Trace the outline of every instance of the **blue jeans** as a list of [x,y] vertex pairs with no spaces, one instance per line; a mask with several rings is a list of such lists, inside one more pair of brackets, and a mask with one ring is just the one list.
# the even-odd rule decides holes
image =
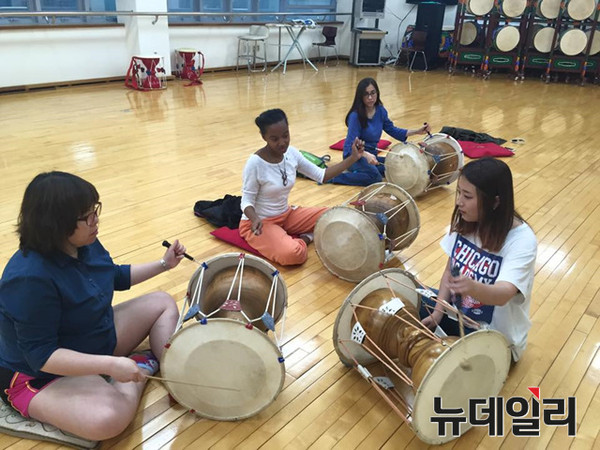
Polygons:
[[368,186],[374,183],[381,182],[384,175],[385,167],[385,158],[376,156],[381,165],[372,165],[367,162],[366,158],[361,158],[355,163],[345,172],[333,178],[330,183],[358,186]]

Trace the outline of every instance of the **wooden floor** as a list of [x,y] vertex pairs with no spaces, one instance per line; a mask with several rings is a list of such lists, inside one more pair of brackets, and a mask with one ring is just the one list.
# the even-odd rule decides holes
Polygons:
[[[515,156],[506,160],[514,174],[517,207],[538,235],[539,247],[531,312],[533,324],[524,356],[510,373],[501,395],[530,397],[527,386],[540,386],[542,398],[577,396],[577,437],[569,438],[565,428],[542,426],[539,438],[515,438],[510,431],[510,420],[504,437],[488,438],[484,427],[475,428],[444,448],[600,448],[600,134],[600,87],[544,83],[532,78],[517,84],[498,74],[487,81],[460,74],[450,77],[444,72],[414,73],[388,68],[351,68],[343,64],[315,72],[295,65],[285,74],[207,74],[201,87],[188,87],[176,80],[165,91],[139,92],[128,90],[118,83],[0,95],[0,262],[3,267],[16,248],[15,223],[25,186],[37,172],[55,169],[77,173],[97,186],[104,206],[99,237],[118,263],[157,260],[163,253],[162,240],[180,238],[199,261],[236,249],[209,236],[212,226],[192,215],[194,202],[240,194],[241,172],[247,157],[263,144],[253,119],[264,109],[282,107],[290,119],[292,145],[320,155],[329,152],[336,161],[342,156],[327,146],[345,136],[344,118],[358,80],[366,76],[377,77],[384,103],[396,125],[415,129],[427,120],[436,131],[445,125],[471,129],[507,139],[522,137],[526,144],[515,146]],[[160,382],[149,382],[136,419],[122,435],[102,444],[102,448],[291,448],[426,448],[357,373],[341,365],[333,348],[332,330],[339,306],[354,286],[333,276],[324,268],[311,245],[306,265],[281,271],[287,284],[289,305],[283,347],[287,373],[284,391],[267,409],[253,418],[239,422],[217,422],[198,418],[170,400]],[[449,223],[454,193],[453,185],[417,199],[423,225],[414,244],[401,254],[403,267],[434,287],[438,282],[446,259],[438,244]],[[115,297],[117,302],[161,288],[181,302],[196,265],[186,260],[177,268]],[[355,194],[360,188],[317,184],[299,179],[290,200],[301,205],[338,205]],[[58,446],[0,435],[0,448],[54,448]]]

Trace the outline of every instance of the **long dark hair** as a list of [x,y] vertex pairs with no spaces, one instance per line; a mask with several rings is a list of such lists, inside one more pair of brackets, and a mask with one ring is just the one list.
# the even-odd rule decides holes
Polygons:
[[461,234],[477,234],[481,241],[482,248],[492,251],[500,250],[513,224],[514,216],[523,221],[522,217],[515,211],[513,185],[511,171],[507,164],[500,160],[489,157],[485,157],[470,162],[462,169],[460,177],[464,177],[467,181],[476,187],[479,219],[476,223],[463,221],[456,205],[451,218],[451,231],[455,231]]
[[20,241],[19,248],[25,253],[29,250],[34,250],[44,255],[62,249],[68,237],[73,234],[77,226],[78,218],[87,213],[99,201],[99,195],[96,189],[92,184],[77,176],[69,173],[55,171],[39,174],[30,182],[25,191],[18,220],[17,229]]
[[377,93],[377,99],[375,105],[383,105],[381,98],[380,91],[376,81],[372,78],[368,77],[360,81],[357,86],[353,103],[345,118],[345,123],[347,127],[350,114],[355,111],[357,112],[358,118],[362,128],[366,128],[368,119],[366,110],[363,99],[366,93],[366,90],[369,85],[373,85]]
[[261,113],[255,120],[255,124],[257,125],[260,130],[262,136],[264,137],[267,131],[267,128],[272,125],[278,123],[282,121],[289,125],[288,122],[287,117],[284,111],[280,109],[271,109]]

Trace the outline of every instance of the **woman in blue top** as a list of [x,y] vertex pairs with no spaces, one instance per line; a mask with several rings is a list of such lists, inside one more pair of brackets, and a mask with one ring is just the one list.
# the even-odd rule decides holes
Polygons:
[[383,131],[398,140],[405,141],[408,136],[430,133],[430,126],[426,125],[416,130],[409,130],[395,127],[381,101],[379,88],[374,78],[364,78],[358,84],[353,103],[345,119],[348,130],[344,145],[343,158],[349,157],[352,153],[352,144],[356,138],[364,141],[365,149],[364,156],[351,166],[348,171],[337,176],[331,180],[332,183],[361,186],[367,186],[374,183],[381,182],[384,175],[384,166],[385,158],[377,156],[377,146]]
[[[120,434],[134,418],[147,376],[156,372],[163,347],[174,331],[179,314],[173,298],[164,292],[146,294],[115,306],[111,306],[114,290],[124,290],[178,265],[186,249],[176,240],[159,261],[133,265],[116,265],[97,238],[101,206],[98,193],[93,185],[77,176],[62,171],[38,174],[26,188],[18,221],[19,249],[8,262],[0,280],[0,397],[23,415],[55,426],[70,433],[92,440],[103,440]],[[130,354],[147,336],[152,352]],[[112,377],[113,383],[108,383],[101,375]]]

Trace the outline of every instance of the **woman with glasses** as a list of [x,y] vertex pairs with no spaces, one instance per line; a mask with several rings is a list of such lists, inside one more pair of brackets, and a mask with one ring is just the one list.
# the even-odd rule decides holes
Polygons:
[[[114,290],[125,290],[178,265],[186,249],[176,240],[160,260],[143,264],[116,265],[97,238],[102,204],[95,186],[79,177],[65,172],[50,172],[37,175],[26,188],[18,220],[19,249],[11,258],[5,268],[0,281],[0,397],[23,415],[55,426],[70,433],[92,440],[103,440],[120,434],[133,419],[148,375],[156,373],[163,347],[174,331],[178,317],[177,305],[171,296],[163,292],[146,294],[115,306],[111,306]],[[151,350],[133,355],[133,350],[148,336]]]
[[418,134],[425,134],[431,131],[427,124],[418,129],[410,130],[395,127],[381,101],[379,88],[374,78],[364,78],[358,83],[353,103],[346,117],[345,122],[348,128],[343,151],[343,159],[350,157],[352,144],[357,138],[364,142],[364,156],[355,163],[351,165],[348,171],[333,178],[331,183],[361,186],[367,186],[374,183],[381,182],[384,175],[384,166],[385,158],[378,156],[377,144],[381,138],[383,131],[398,140],[404,141],[410,136]]
[[295,265],[304,263],[307,258],[307,246],[313,239],[312,233],[317,220],[325,211],[327,207],[297,207],[288,205],[289,194],[295,183],[296,171],[318,182],[322,183],[339,174],[360,158],[363,154],[362,143],[357,139],[352,143],[350,155],[343,161],[325,169],[317,166],[308,160],[295,148],[290,145],[290,135],[287,117],[281,109],[270,109],[261,114],[254,120],[266,145],[249,157],[243,172],[241,208],[243,213],[239,228],[240,236],[266,258],[282,265]]

